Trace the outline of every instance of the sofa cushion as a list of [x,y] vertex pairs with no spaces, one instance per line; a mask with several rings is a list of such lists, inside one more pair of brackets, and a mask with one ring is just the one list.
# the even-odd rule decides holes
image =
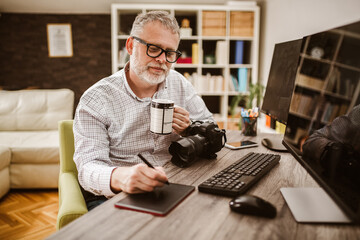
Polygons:
[[0,145],[4,145],[8,146],[11,150],[11,163],[24,163],[28,164],[37,163],[59,163],[59,139],[57,130],[52,130],[50,131],[0,131]]
[[38,90],[0,91],[0,131],[35,130],[56,130],[57,128],[58,121],[62,120],[71,119],[73,114],[74,92],[69,89],[40,89]]
[[11,154],[10,150],[8,147],[0,145],[0,198],[2,197],[9,191],[10,187],[10,176],[9,169]]
[[57,188],[58,186],[59,171],[60,167],[59,164],[10,164],[10,187],[19,189],[28,188],[32,189],[33,188]]
[[[9,167],[10,163],[11,156],[11,152],[9,148],[6,146],[2,146],[2,145],[0,142],[0,170],[5,168]],[[1,137],[0,136],[0,141],[1,141]]]
[[0,170],[0,198],[4,196],[10,189],[10,180],[9,167],[7,167],[5,168]]

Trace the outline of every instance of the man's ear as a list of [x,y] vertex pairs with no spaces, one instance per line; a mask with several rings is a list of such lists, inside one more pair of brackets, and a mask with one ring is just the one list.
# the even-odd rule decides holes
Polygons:
[[134,39],[132,37],[128,37],[130,38],[127,38],[126,44],[126,48],[129,55],[132,55],[133,47]]

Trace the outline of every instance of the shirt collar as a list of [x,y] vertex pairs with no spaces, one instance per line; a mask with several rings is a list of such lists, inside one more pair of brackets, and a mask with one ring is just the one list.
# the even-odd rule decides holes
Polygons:
[[141,99],[137,97],[135,93],[132,90],[129,85],[126,74],[129,70],[130,66],[130,64],[128,61],[123,69],[123,75],[124,83],[125,87],[128,92],[132,97],[137,99],[141,101]]
[[[127,62],[123,69],[123,77],[125,81],[124,82],[126,88],[129,94],[134,98],[140,101],[148,101],[151,99],[149,98],[144,98],[142,99],[137,96],[136,95],[132,90],[129,85],[127,79],[126,73],[130,70],[130,62]],[[168,87],[167,78],[159,85],[158,89],[153,96],[153,98],[158,98],[162,96],[167,88]]]

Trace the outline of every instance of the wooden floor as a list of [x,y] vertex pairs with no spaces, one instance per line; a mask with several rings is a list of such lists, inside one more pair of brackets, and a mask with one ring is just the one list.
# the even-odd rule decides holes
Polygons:
[[44,239],[56,231],[56,220],[58,209],[58,194],[57,190],[40,190],[38,191],[34,190],[28,191],[12,190],[0,200],[0,239],[4,239],[8,240],[13,239]]

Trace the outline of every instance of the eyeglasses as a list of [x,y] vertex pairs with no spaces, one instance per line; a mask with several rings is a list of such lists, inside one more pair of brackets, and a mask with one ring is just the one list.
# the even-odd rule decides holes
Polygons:
[[147,50],[146,52],[149,57],[156,58],[160,56],[165,51],[166,61],[170,63],[175,63],[182,54],[179,50],[174,51],[172,50],[165,50],[160,47],[153,44],[146,43],[145,41],[137,37],[133,36],[131,37],[136,40],[140,43],[147,46]]

